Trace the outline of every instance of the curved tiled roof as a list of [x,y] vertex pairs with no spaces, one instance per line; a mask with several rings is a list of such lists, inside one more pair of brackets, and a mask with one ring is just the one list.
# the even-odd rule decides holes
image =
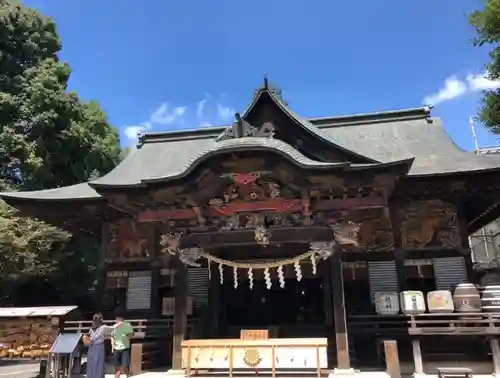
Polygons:
[[415,158],[415,161],[408,175],[414,176],[419,175],[430,175],[451,174],[463,172],[470,172],[500,168],[500,156],[488,155],[480,155],[462,150],[453,141],[447,133],[440,118],[422,117],[417,119],[399,119],[389,122],[357,124],[323,126],[323,130],[338,144],[348,149],[355,148],[364,155],[381,162],[387,162]]
[[341,150],[359,158],[365,159],[368,162],[377,163],[378,161],[369,157],[365,156],[356,149],[347,148],[337,143],[329,134],[322,131],[321,129],[314,125],[306,119],[302,118],[290,109],[288,105],[284,103],[281,97],[276,95],[274,90],[267,90],[267,86],[259,90],[253,101],[244,113],[243,118],[246,118],[259,101],[261,96],[268,95],[272,100],[288,117],[294,121],[301,127],[321,140],[322,140],[329,144],[333,147]]
[[[74,199],[89,200],[101,198],[92,187],[107,186],[136,186],[148,182],[166,180],[183,176],[205,159],[216,154],[236,150],[261,150],[272,151],[303,167],[327,168],[336,167],[340,169],[346,167],[377,167],[380,161],[381,165],[414,159],[408,176],[455,174],[465,172],[476,172],[500,168],[500,156],[467,152],[459,148],[448,135],[440,119],[431,117],[429,108],[424,108],[305,120],[296,115],[278,98],[273,98],[276,104],[294,120],[319,138],[328,142],[331,146],[366,158],[376,164],[354,165],[347,163],[327,163],[314,161],[283,141],[275,139],[250,137],[230,139],[216,142],[216,138],[225,128],[216,128],[192,131],[183,131],[146,135],[140,148],[132,153],[108,174],[92,182],[54,189],[30,192],[1,193],[0,196],[7,198],[53,200],[69,200]],[[246,112],[250,111],[258,98],[257,97]]]
[[128,186],[140,185],[142,183],[172,179],[184,176],[202,161],[216,154],[230,151],[259,150],[273,151],[292,161],[296,164],[305,168],[340,167],[350,166],[349,162],[343,163],[328,163],[315,161],[305,156],[291,146],[280,140],[268,138],[248,137],[246,138],[235,138],[217,142],[213,139],[183,141],[179,142],[170,142],[167,146],[162,143],[156,143],[146,144],[132,155],[126,159],[107,175],[90,183],[93,186],[113,186],[117,185]]
[[0,197],[7,199],[12,198],[12,199],[29,200],[54,200],[63,201],[86,200],[94,200],[102,198],[97,192],[86,183],[50,189],[33,191],[15,192],[8,192],[0,193]]

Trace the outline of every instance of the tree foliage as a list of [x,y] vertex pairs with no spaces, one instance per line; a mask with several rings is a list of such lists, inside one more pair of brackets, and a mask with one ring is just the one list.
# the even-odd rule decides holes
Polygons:
[[47,277],[58,269],[58,262],[61,258],[65,243],[70,239],[70,234],[55,227],[27,217],[19,217],[12,208],[1,202],[0,207],[0,271],[1,283],[5,294],[9,294],[15,285],[32,277]]
[[[108,122],[105,114],[96,101],[82,102],[76,93],[67,91],[71,71],[69,64],[60,61],[61,41],[57,33],[54,21],[35,10],[24,6],[16,0],[0,0],[0,171],[1,189],[20,190],[32,190],[52,188],[80,183],[107,173],[117,164],[121,156],[118,133]],[[45,279],[63,279],[63,271],[74,270],[83,276],[71,278],[85,281],[83,271],[90,272],[94,268],[85,254],[91,253],[77,241],[77,234],[71,241],[72,250],[68,251],[69,234],[38,220],[20,217],[4,204],[0,204],[0,272],[5,293],[5,282],[19,282],[36,276]],[[61,261],[74,264],[61,269]],[[56,287],[64,282],[55,282]]]
[[[489,74],[489,79],[496,81],[500,79],[500,0],[486,0],[483,10],[478,10],[472,13],[469,18],[470,22],[476,30],[477,35],[474,41],[475,45],[480,46],[491,46],[490,57],[490,61],[487,66],[487,70]],[[500,134],[500,89],[485,91],[479,115],[479,120],[485,124],[493,133]]]

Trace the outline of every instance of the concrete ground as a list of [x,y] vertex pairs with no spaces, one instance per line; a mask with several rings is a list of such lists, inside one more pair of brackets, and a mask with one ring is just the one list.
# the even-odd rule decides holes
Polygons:
[[0,360],[0,378],[32,378],[36,376],[39,370],[39,362],[31,361],[18,361]]

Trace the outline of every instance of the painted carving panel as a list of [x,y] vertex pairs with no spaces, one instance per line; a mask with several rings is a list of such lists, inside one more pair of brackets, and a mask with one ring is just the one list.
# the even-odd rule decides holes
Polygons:
[[152,235],[151,228],[146,224],[139,224],[132,219],[128,218],[123,218],[118,221],[111,223],[109,229],[110,234],[108,247],[106,253],[106,259],[109,261],[132,261],[145,260],[149,259],[151,248],[151,243],[150,236]]
[[418,201],[410,203],[400,209],[401,228],[401,232],[403,248],[411,249],[414,248],[460,248],[461,240],[459,231],[457,210],[455,205],[438,200],[430,201]]

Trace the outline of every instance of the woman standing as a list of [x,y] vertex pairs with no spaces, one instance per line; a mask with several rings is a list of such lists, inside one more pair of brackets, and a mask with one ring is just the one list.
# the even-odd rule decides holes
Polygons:
[[103,318],[102,314],[98,313],[93,316],[92,325],[89,335],[90,342],[87,357],[87,371],[86,378],[105,378],[105,361],[106,357],[105,352],[105,346],[104,342],[111,332],[111,327],[107,326],[103,324]]

